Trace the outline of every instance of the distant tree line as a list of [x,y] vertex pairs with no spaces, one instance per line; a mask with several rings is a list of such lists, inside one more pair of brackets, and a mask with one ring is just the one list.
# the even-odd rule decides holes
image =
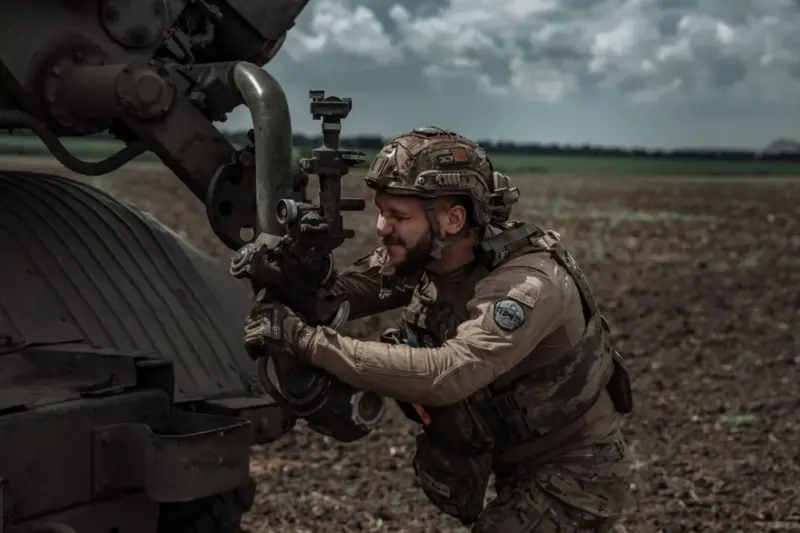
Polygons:
[[[796,162],[800,161],[800,152],[766,153],[755,150],[715,149],[682,149],[676,150],[596,146],[587,144],[579,145],[520,143],[490,140],[476,140],[488,154],[544,156],[599,157],[618,158],[622,157],[643,158],[665,158],[687,160],[712,160],[745,161],[762,160]],[[387,140],[379,136],[362,135],[342,138],[341,143],[343,147],[368,151],[378,151]],[[302,149],[311,149],[320,145],[322,141],[321,136],[310,136],[295,134],[293,138],[293,146]],[[231,134],[244,140],[246,134]]]
[[[681,149],[675,150],[597,146],[588,144],[578,145],[523,143],[518,143],[507,141],[479,140],[478,143],[490,154],[545,156],[629,158],[662,158],[686,160],[771,161],[800,162],[800,143],[793,141],[790,150],[774,153],[767,151],[732,149]],[[341,138],[341,145],[346,148],[368,151],[378,151],[387,139],[376,135],[360,135]],[[301,134],[293,134],[293,146],[304,151],[310,150],[321,145],[322,141],[321,136],[309,136]],[[233,143],[241,146],[247,142],[247,131],[240,132],[226,132],[225,136]],[[88,136],[95,139],[111,139],[107,133],[102,133]],[[30,132],[16,130],[13,136],[23,136],[34,135]]]

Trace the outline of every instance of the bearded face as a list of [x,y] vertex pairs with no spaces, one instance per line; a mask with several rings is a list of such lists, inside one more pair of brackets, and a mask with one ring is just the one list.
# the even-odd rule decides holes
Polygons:
[[386,252],[386,256],[388,265],[394,267],[398,275],[409,274],[423,269],[431,260],[431,255],[433,243],[433,238],[429,229],[423,235],[419,236],[418,240],[414,242],[407,242],[397,235],[393,234],[385,238],[380,238],[380,243]]
[[421,202],[418,198],[390,195],[379,191],[375,196],[375,204],[379,211],[376,226],[376,231],[383,254],[385,265],[399,271],[407,271],[424,268],[431,259],[430,254],[433,242],[429,221]]
[[[386,193],[378,190],[375,195],[374,201],[378,211],[376,231],[380,244],[384,266],[392,269],[399,274],[410,274],[420,271],[430,264],[433,259],[431,254],[434,246],[434,237],[429,216],[420,198]],[[432,208],[441,237],[455,234],[462,229],[466,221],[466,212],[463,206],[448,198],[437,198]]]

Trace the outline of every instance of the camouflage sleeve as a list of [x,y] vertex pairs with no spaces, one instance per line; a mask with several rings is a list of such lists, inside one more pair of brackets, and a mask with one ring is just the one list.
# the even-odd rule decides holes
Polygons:
[[350,305],[350,319],[356,319],[394,309],[406,305],[410,300],[416,280],[384,274],[379,247],[369,254],[359,259],[351,266],[337,273],[333,280],[333,284],[324,290],[322,296],[329,295],[348,300]]
[[343,336],[329,328],[303,325],[291,331],[297,355],[324,369],[354,387],[379,393],[398,400],[431,405],[449,405],[464,399],[490,383],[524,359],[541,340],[557,328],[563,320],[564,308],[563,284],[558,284],[545,270],[519,264],[499,268],[477,285],[474,296],[468,304],[470,318],[458,327],[456,336],[437,348],[418,348],[374,342],[366,342]]

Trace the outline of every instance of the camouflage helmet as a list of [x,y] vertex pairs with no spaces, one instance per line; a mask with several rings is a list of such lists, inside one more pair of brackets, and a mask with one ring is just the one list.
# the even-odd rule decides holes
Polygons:
[[396,137],[387,143],[375,157],[365,177],[366,185],[375,190],[382,190],[390,194],[414,196],[429,200],[446,196],[465,196],[471,201],[472,215],[477,226],[485,226],[491,222],[505,222],[510,214],[510,206],[518,198],[518,189],[510,187],[510,179],[494,170],[491,162],[482,148],[466,137],[438,127],[422,127]]

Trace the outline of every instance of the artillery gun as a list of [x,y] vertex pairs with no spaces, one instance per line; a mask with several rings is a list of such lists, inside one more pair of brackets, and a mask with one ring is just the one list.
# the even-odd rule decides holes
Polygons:
[[[259,379],[259,369],[244,350],[241,326],[252,305],[250,294],[226,270],[154,218],[81,181],[54,175],[0,168],[0,533],[231,533],[241,531],[240,519],[252,504],[255,490],[249,475],[250,445],[273,441],[292,429],[298,417],[312,420],[314,428],[346,441],[361,437],[373,428],[380,410],[362,411],[364,395],[307,369],[296,369],[271,380]],[[330,127],[340,123],[341,108],[312,92],[312,107],[327,118],[326,143],[302,166],[293,163],[291,122],[285,95],[277,81],[262,68],[275,56],[308,0],[28,0],[0,3],[0,128],[32,130],[66,168],[89,177],[110,173],[146,151],[153,152],[204,205],[213,231],[231,251],[250,246],[256,239],[276,241],[295,218],[324,220],[313,238],[325,237],[322,260],[303,265],[330,272],[329,252],[344,240],[339,211],[364,205],[339,203],[338,181],[350,165]],[[125,143],[125,149],[101,161],[82,161],[67,150],[60,139],[106,132]],[[213,125],[244,103],[254,121],[250,145],[236,148]],[[320,174],[322,206],[314,209],[307,196],[308,171]],[[281,398],[281,391],[293,391],[294,402]],[[295,247],[308,240],[289,236]],[[326,401],[330,391],[337,391],[336,401]]]

